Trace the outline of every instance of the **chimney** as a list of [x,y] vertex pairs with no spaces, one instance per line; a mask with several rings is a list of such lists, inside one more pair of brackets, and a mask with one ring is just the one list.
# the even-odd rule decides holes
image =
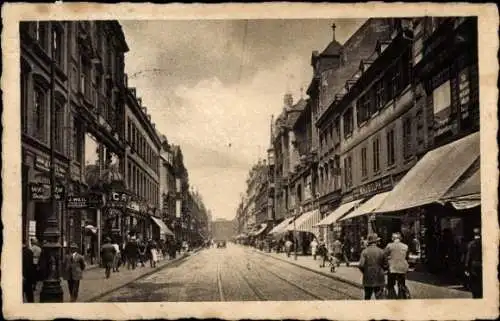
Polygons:
[[334,22],[331,26],[333,34],[333,39],[331,40],[336,41],[336,37],[335,33],[336,29],[336,25]]
[[142,106],[142,98],[138,97],[137,100],[139,106]]

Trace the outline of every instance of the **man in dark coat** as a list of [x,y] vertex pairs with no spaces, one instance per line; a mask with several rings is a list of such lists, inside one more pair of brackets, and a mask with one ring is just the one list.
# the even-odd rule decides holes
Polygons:
[[72,243],[70,248],[72,253],[67,254],[64,261],[63,270],[63,277],[68,283],[70,298],[71,302],[75,302],[78,296],[80,281],[82,278],[83,272],[85,268],[85,260],[83,256],[78,253],[78,246],[76,243]]
[[469,286],[472,292],[473,298],[482,298],[482,252],[481,233],[479,228],[476,228],[473,230],[474,234],[474,239],[470,241],[467,247],[467,251],[465,261],[465,273],[469,280]]
[[35,266],[33,262],[33,256],[34,258],[33,252],[30,248],[27,243],[23,245],[23,255],[22,259],[23,269],[23,293],[26,297],[26,301],[29,303],[34,303],[34,284],[36,284],[36,270]]
[[384,276],[385,259],[383,250],[377,246],[377,242],[380,240],[376,234],[372,234],[368,236],[368,247],[362,251],[359,264],[359,268],[363,274],[364,299],[369,301],[374,293],[376,299],[380,299],[382,295],[385,284],[385,274]]
[[101,252],[101,257],[105,270],[105,275],[107,280],[110,276],[111,270],[113,266],[114,260],[116,254],[116,250],[114,246],[112,245],[111,240],[109,237],[105,237],[105,242],[102,247]]

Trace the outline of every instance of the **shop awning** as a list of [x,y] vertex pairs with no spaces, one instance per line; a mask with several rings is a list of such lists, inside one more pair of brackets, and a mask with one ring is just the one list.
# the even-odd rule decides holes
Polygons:
[[445,194],[446,195],[442,198],[447,200],[449,199],[465,197],[476,198],[480,199],[481,189],[480,174],[480,170],[477,170],[475,173],[465,180],[454,189]]
[[161,219],[159,219],[153,216],[150,216],[150,217],[155,224],[160,228],[160,234],[162,234],[174,236],[174,234]]
[[267,224],[266,223],[262,223],[259,228],[252,233],[253,236],[258,236],[264,232],[264,231],[267,227]]
[[325,226],[330,225],[334,223],[343,216],[350,211],[360,203],[363,199],[358,199],[360,200],[357,200],[342,204],[317,224],[317,226]]
[[436,149],[427,153],[401,180],[394,188],[386,198],[377,212],[392,212],[420,206],[440,201],[442,198],[472,164],[479,158],[479,133],[475,133],[466,137]]
[[383,202],[390,192],[383,192],[385,193],[380,193],[375,195],[348,214],[344,217],[339,220],[340,221],[348,220],[357,217],[364,215],[370,214],[377,211],[377,210]]
[[272,229],[269,233],[270,234],[280,234],[286,232],[286,228],[294,219],[294,217],[288,217],[290,218],[286,218],[280,223]]
[[316,234],[320,231],[314,226],[321,220],[321,216],[319,210],[312,210],[301,215],[293,222],[287,225],[285,229],[288,231],[297,231],[308,232]]
[[443,198],[443,202],[450,204],[457,210],[463,210],[473,208],[481,205],[481,191],[480,174],[480,170],[478,169],[469,177],[459,184],[458,184],[456,188],[448,192]]

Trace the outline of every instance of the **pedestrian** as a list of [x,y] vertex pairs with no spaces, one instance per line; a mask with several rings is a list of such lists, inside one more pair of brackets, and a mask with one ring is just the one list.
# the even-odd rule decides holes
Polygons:
[[105,269],[105,276],[107,280],[110,276],[111,270],[113,266],[115,257],[116,251],[114,247],[111,243],[111,239],[109,237],[105,237],[104,243],[101,249],[101,259]]
[[316,240],[316,238],[315,238],[311,241],[310,245],[311,249],[311,253],[313,257],[314,260],[316,260],[317,251],[318,243]]
[[158,253],[156,243],[153,241],[152,240],[150,247],[150,264],[151,268],[155,268],[158,260]]
[[322,258],[322,262],[320,265],[320,267],[325,267],[325,264],[328,260],[328,251],[325,242],[322,240],[320,240],[317,251],[317,254]]
[[78,253],[78,246],[76,243],[72,243],[70,247],[70,253],[66,256],[64,261],[63,276],[64,279],[67,280],[71,302],[76,302],[78,295],[80,283],[83,273],[85,269],[85,260],[83,256]]
[[27,240],[23,247],[22,257],[23,271],[22,275],[23,279],[23,296],[25,296],[26,302],[30,303],[34,303],[34,290],[37,278],[35,265],[34,262],[34,255],[33,251],[29,246]]
[[119,272],[119,270],[121,259],[121,255],[120,246],[119,246],[117,241],[115,240],[112,244],[115,250],[115,253],[113,265],[113,272]]
[[[389,272],[388,275],[388,298],[393,299],[397,298],[404,299],[409,298],[409,291],[405,284],[406,274],[409,268],[408,259],[409,253],[407,245],[401,241],[401,233],[392,233],[392,242],[387,245],[384,251],[385,259],[388,263]],[[396,296],[395,288],[396,282],[398,291]]]
[[290,256],[292,245],[292,241],[289,239],[287,239],[285,243],[285,249],[287,257],[291,257]]
[[473,240],[468,243],[466,255],[465,260],[465,274],[468,279],[468,284],[474,298],[482,298],[482,252],[481,233],[479,228],[474,228],[473,230],[474,236]]
[[141,267],[145,267],[146,251],[146,246],[142,240],[140,241],[138,241],[139,262],[141,263]]
[[41,277],[40,256],[41,258],[42,249],[39,245],[39,243],[37,239],[32,237],[31,242],[31,246],[30,248],[33,254],[33,262],[36,276],[35,281],[33,285],[35,291],[37,286],[37,281],[39,281],[42,279]]
[[343,247],[342,242],[338,239],[340,238],[336,238],[332,245],[333,249],[332,248],[333,256],[335,259],[335,263],[339,268],[340,264],[340,263],[343,257]]
[[362,281],[364,289],[364,300],[370,300],[374,293],[376,299],[381,299],[385,283],[385,274],[384,276],[385,261],[384,252],[377,245],[380,239],[376,234],[370,234],[367,240],[368,246],[361,253],[360,257],[359,268],[363,275]]
[[352,250],[352,245],[350,240],[347,236],[344,241],[342,249],[343,249],[343,258],[345,262],[347,267],[349,267],[350,263],[351,254]]

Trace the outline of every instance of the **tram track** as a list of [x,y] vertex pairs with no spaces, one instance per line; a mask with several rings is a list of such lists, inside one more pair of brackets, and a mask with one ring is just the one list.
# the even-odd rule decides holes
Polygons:
[[[271,261],[272,258],[269,260],[264,261],[270,265],[265,265],[264,269],[268,270],[268,272],[273,274],[278,277],[285,280],[290,283],[295,284],[295,286],[300,287],[300,286],[293,282],[283,277],[278,275],[275,271],[271,271],[269,267],[270,266],[276,267],[289,274],[294,275],[298,279],[303,279],[303,273],[307,273],[310,275],[314,276],[315,279],[326,279],[331,282],[333,279],[326,276],[322,274],[305,269],[299,269],[295,266],[291,265],[286,262],[276,261],[278,260]],[[311,285],[329,290],[339,294],[350,299],[359,299],[359,297],[326,284],[326,283],[318,281],[312,281]],[[259,262],[263,262],[260,259]],[[302,273],[298,273],[299,270]]]

